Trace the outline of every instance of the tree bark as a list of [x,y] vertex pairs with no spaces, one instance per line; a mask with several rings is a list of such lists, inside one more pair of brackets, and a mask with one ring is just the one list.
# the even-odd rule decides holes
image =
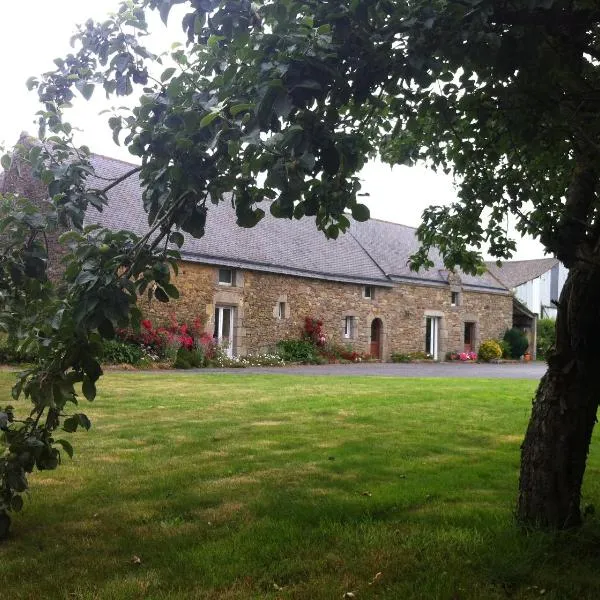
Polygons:
[[540,383],[533,402],[533,410],[522,448],[522,454],[517,515],[521,523],[527,526],[561,529],[578,526],[582,520],[580,505],[582,482],[600,395],[600,268],[590,263],[577,262],[571,269],[559,301],[556,326],[557,330],[556,346],[548,361],[548,369]]
[[1,541],[7,538],[9,533],[11,521],[10,517],[4,513],[0,513],[0,541]]

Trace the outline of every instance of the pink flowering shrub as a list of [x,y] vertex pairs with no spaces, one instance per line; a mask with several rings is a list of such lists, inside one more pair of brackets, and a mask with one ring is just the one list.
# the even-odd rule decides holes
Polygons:
[[191,323],[179,323],[173,315],[168,326],[155,327],[150,319],[142,319],[139,331],[130,328],[116,330],[118,340],[145,347],[152,351],[161,358],[165,357],[167,347],[182,347],[190,351],[197,344],[208,349],[213,343],[213,337],[203,331],[202,322],[199,318],[195,318]]
[[306,317],[304,327],[302,334],[302,339],[312,342],[315,346],[322,347],[326,344],[327,336],[323,330],[323,321],[309,317]]

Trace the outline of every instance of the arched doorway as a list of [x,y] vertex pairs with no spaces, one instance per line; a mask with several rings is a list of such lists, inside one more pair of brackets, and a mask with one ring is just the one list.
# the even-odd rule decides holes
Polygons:
[[371,357],[375,358],[380,359],[382,354],[382,333],[383,325],[381,319],[375,317],[371,324],[370,349],[370,353]]

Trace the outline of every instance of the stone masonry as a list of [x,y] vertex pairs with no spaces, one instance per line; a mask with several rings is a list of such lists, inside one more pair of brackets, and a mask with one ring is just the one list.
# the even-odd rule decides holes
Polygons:
[[[159,323],[166,322],[172,315],[181,321],[201,317],[208,333],[213,333],[215,305],[234,307],[234,352],[239,355],[267,351],[280,340],[299,337],[306,316],[322,319],[328,339],[339,344],[350,345],[358,352],[370,352],[371,322],[378,317],[382,322],[382,359],[389,359],[392,352],[425,351],[426,316],[440,317],[439,355],[442,360],[446,352],[464,350],[464,322],[475,323],[475,349],[483,339],[498,338],[512,325],[512,298],[510,294],[459,291],[459,304],[451,306],[451,287],[397,283],[392,288],[374,287],[372,298],[365,298],[361,285],[244,270],[236,270],[234,285],[225,287],[218,282],[218,267],[184,261],[174,282],[179,288],[181,296],[177,302],[163,304],[155,301],[142,303],[144,314]],[[354,336],[350,339],[344,337],[344,317],[354,317]],[[280,319],[278,308],[280,302],[285,303],[284,315]]]

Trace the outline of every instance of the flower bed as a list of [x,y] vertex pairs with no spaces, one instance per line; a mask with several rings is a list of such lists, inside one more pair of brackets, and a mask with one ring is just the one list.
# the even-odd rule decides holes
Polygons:
[[477,353],[473,352],[450,352],[446,359],[453,361],[468,362],[475,362],[478,358]]

